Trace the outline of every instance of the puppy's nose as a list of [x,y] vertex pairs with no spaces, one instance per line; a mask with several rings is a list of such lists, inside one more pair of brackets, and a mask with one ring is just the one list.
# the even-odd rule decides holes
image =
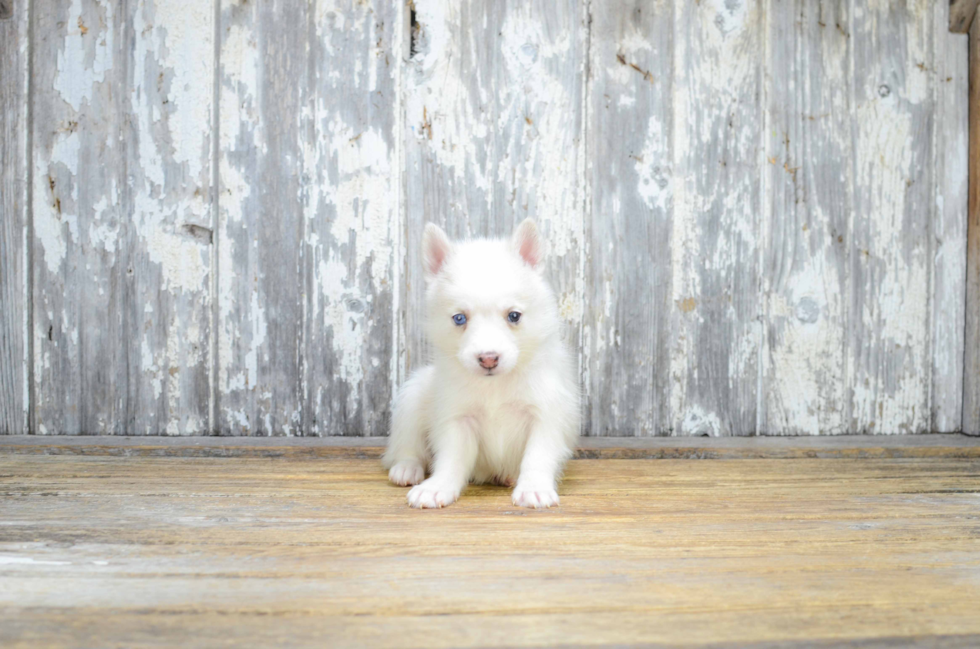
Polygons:
[[487,352],[478,355],[479,364],[484,368],[489,370],[494,368],[498,365],[499,359],[499,354],[492,352]]

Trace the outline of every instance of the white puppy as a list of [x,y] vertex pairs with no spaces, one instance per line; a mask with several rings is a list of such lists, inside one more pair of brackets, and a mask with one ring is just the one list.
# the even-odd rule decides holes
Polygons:
[[[476,240],[452,244],[440,227],[428,223],[423,236],[423,261],[427,285],[426,330],[434,349],[434,363],[415,372],[396,396],[390,439],[383,461],[393,484],[417,485],[408,492],[408,504],[418,508],[444,507],[455,502],[468,482],[515,486],[511,498],[517,506],[544,508],[559,504],[556,482],[567,459],[571,456],[579,430],[579,392],[573,364],[560,339],[560,324],[555,297],[542,276],[542,242],[532,219],[522,222],[510,240]],[[432,475],[423,481],[427,468]]]

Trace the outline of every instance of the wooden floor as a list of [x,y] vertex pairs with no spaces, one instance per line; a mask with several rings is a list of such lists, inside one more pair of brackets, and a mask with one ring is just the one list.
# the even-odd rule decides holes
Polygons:
[[406,490],[389,485],[376,459],[343,457],[143,457],[137,455],[18,452],[0,446],[0,646],[372,646],[399,647],[595,645],[830,646],[980,646],[980,457],[947,457],[701,460],[578,459],[572,462],[561,488],[561,508],[541,513],[515,509],[505,488],[470,488],[457,505],[438,511],[413,511],[404,504]]

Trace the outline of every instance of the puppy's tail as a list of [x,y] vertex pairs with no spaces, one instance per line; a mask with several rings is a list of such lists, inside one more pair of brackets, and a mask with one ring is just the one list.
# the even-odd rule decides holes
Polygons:
[[395,399],[393,410],[390,435],[387,448],[382,460],[384,467],[389,469],[399,462],[415,460],[425,467],[428,463],[427,433],[429,426],[429,414],[431,410],[432,388],[436,368],[428,366],[415,372],[399,391]]

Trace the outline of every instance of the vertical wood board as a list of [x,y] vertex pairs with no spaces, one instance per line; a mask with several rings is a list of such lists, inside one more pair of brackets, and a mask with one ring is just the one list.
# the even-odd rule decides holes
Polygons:
[[198,434],[208,431],[210,211],[212,24],[209,7],[186,1],[34,3],[33,136],[34,350],[37,433]]
[[933,185],[935,214],[932,220],[932,284],[930,291],[932,306],[932,323],[930,334],[932,349],[932,383],[930,432],[960,432],[963,427],[963,400],[966,318],[966,247],[968,218],[969,120],[969,36],[947,33],[949,7],[944,3],[935,3],[935,118],[936,140],[934,146],[935,181]]
[[854,203],[845,242],[850,258],[847,383],[850,392],[847,431],[855,433],[925,433],[930,425],[932,355],[929,340],[931,320],[929,297],[931,258],[930,225],[935,213],[932,190],[933,174],[934,64],[931,2],[873,3],[855,9],[848,28],[853,48],[852,115]]
[[980,22],[974,19],[969,36],[969,143],[968,220],[965,356],[963,412],[963,432],[974,435],[980,435]]
[[304,268],[306,361],[304,369],[305,434],[356,435],[386,435],[394,378],[397,291],[395,263],[399,259],[400,135],[398,88],[404,32],[403,4],[382,1],[333,3],[317,0],[316,29],[310,35],[313,84],[304,155],[314,165],[305,173],[311,180],[304,196],[305,235],[303,244],[308,253]]
[[0,13],[0,434],[26,434],[29,430],[29,325],[28,174],[28,97],[29,53],[28,42],[29,20],[27,1],[13,5],[3,4]]
[[310,4],[289,2],[245,3],[229,0],[221,2],[219,72],[219,159],[217,312],[216,429],[221,434],[250,434],[297,433],[302,430],[303,336],[303,263],[308,252],[303,245],[304,209],[301,191],[313,179],[306,174],[303,143],[308,139],[306,122],[312,118],[309,31],[314,28]]
[[672,105],[674,56],[674,2],[597,2],[591,5],[588,111],[588,161],[586,166],[590,200],[587,214],[586,283],[583,348],[585,377],[587,431],[592,435],[655,435],[671,427],[670,408],[669,335],[674,309],[687,309],[688,302],[671,303],[673,190],[684,178],[675,174],[672,134],[676,118]]
[[763,238],[765,249],[766,337],[764,377],[762,387],[766,417],[764,429],[769,434],[837,434],[846,432],[845,339],[847,330],[848,258],[846,241],[852,200],[852,154],[850,94],[851,46],[849,2],[770,2],[767,23],[767,93],[765,177],[767,206]]
[[393,261],[397,236],[399,189],[396,138],[398,49],[401,41],[401,9],[387,3],[323,2],[306,5],[221,3],[221,125],[219,163],[221,175],[218,290],[217,431],[223,434],[382,434],[391,393],[394,317]]
[[672,149],[673,173],[678,180],[673,189],[670,361],[661,371],[670,371],[670,406],[673,435],[745,435],[758,431],[759,350],[762,343],[761,255],[760,226],[762,211],[761,165],[763,117],[762,95],[763,7],[759,1],[693,2],[675,2],[675,33]]

